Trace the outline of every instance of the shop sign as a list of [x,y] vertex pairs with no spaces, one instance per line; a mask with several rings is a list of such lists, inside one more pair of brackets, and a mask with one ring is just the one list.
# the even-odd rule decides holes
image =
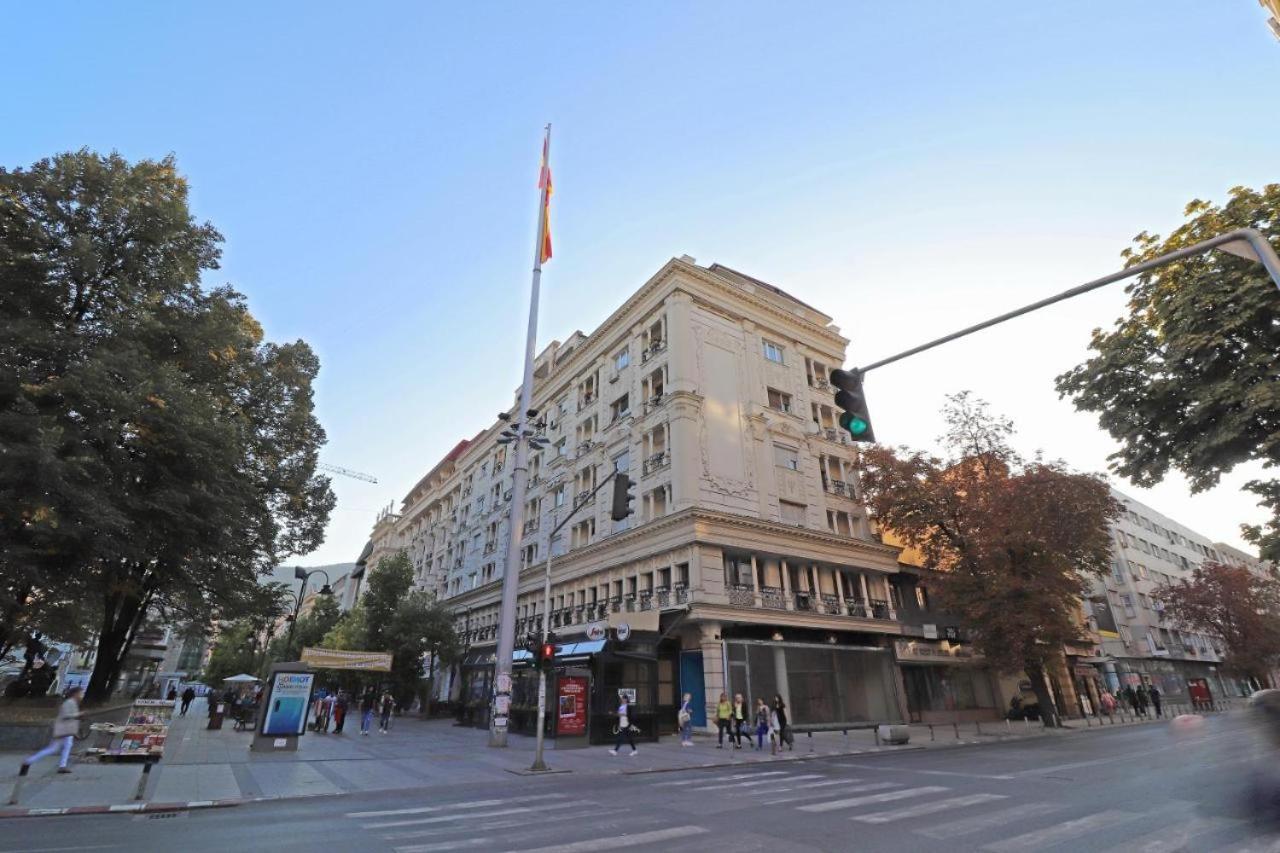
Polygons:
[[621,622],[616,628],[617,640],[624,642],[631,636],[631,628],[629,624],[625,622]]
[[604,625],[600,623],[592,623],[587,628],[586,635],[589,640],[596,641],[605,639],[606,633],[606,629]]
[[917,661],[942,663],[955,661],[970,662],[977,658],[972,651],[962,646],[943,641],[938,642],[907,640],[895,640],[896,657],[900,661]]
[[635,703],[637,692],[635,688],[619,688],[618,691],[619,702],[624,701],[630,704]]
[[563,676],[558,680],[557,713],[557,734],[567,736],[580,736],[586,734],[587,716],[588,678],[581,676]]
[[938,628],[936,624],[925,624],[922,626],[923,630],[923,634],[926,639],[934,640],[938,639]]
[[314,679],[314,673],[276,672],[272,678],[267,699],[267,708],[260,734],[264,736],[298,736],[304,733]]

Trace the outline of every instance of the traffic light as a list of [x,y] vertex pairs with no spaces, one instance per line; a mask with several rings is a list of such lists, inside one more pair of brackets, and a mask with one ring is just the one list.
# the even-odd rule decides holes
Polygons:
[[621,521],[628,517],[633,511],[630,505],[634,498],[634,494],[630,493],[632,482],[628,474],[624,473],[617,473],[614,478],[611,517],[613,521]]
[[854,441],[876,442],[863,389],[863,376],[861,372],[833,369],[830,374],[831,384],[838,389],[835,396],[835,402],[842,411],[839,420],[840,425],[848,432]]
[[560,649],[556,642],[556,635],[553,633],[549,633],[545,641],[540,644],[539,664],[545,668],[550,668],[554,667],[556,655]]
[[531,633],[526,636],[525,643],[525,650],[530,654],[532,663],[536,667],[541,665],[543,646],[540,637],[536,634]]

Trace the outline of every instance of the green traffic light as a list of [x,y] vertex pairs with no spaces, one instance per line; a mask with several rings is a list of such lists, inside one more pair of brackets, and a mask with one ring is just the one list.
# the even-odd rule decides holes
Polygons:
[[849,419],[848,427],[848,431],[855,437],[863,434],[867,431],[869,426],[868,422],[860,418],[853,417]]

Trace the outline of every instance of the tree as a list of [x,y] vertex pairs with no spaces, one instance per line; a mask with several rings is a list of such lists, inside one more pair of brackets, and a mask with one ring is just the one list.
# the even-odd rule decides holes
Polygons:
[[294,627],[292,643],[290,643],[288,633],[272,641],[268,653],[268,660],[297,660],[303,648],[319,646],[324,638],[337,624],[342,615],[335,596],[329,595],[316,595],[309,611],[299,616]]
[[985,404],[963,393],[951,397],[944,413],[950,430],[942,440],[950,455],[943,459],[920,452],[876,446],[864,452],[860,463],[862,488],[877,523],[920,552],[927,568],[938,570],[937,604],[963,621],[977,649],[991,665],[1005,672],[1024,671],[1034,687],[1046,725],[1056,725],[1056,710],[1045,680],[1046,671],[1061,658],[1063,644],[1080,641],[1077,612],[1090,580],[1108,570],[1111,545],[1107,526],[1119,509],[1101,477],[1070,472],[1061,462],[1023,461],[1006,443],[1013,426],[989,414]]
[[249,620],[238,620],[223,628],[219,633],[202,676],[204,683],[216,688],[221,686],[224,679],[242,673],[252,673],[257,667],[257,658],[255,654],[253,642],[255,628]]
[[[1113,470],[1143,487],[1159,482],[1172,467],[1186,474],[1196,492],[1210,488],[1240,463],[1259,462],[1268,469],[1280,464],[1280,382],[1277,378],[1276,355],[1280,350],[1280,294],[1261,265],[1217,250],[1145,273],[1128,286],[1129,312],[1111,331],[1094,330],[1090,347],[1096,355],[1057,379],[1057,389],[1081,410],[1098,413],[1100,423],[1122,446],[1113,456]],[[1143,232],[1123,255],[1131,265],[1241,227],[1255,227],[1273,241],[1280,239],[1280,184],[1270,184],[1258,191],[1236,186],[1224,207],[1195,199],[1184,210],[1188,220],[1167,239]],[[1254,479],[1246,485],[1273,514],[1266,526],[1244,526],[1245,537],[1259,546],[1264,558],[1280,560],[1280,479]]]
[[1191,579],[1183,579],[1162,589],[1156,596],[1164,603],[1167,615],[1182,627],[1219,638],[1225,646],[1224,667],[1233,674],[1249,679],[1258,685],[1269,684],[1271,671],[1280,657],[1280,581],[1276,577],[1256,574],[1247,569],[1207,561],[1194,570]]
[[110,693],[142,620],[157,610],[191,621],[206,621],[218,610],[233,611],[265,572],[285,558],[317,548],[334,501],[327,477],[316,475],[317,453],[326,436],[312,413],[312,386],[319,364],[306,343],[268,344],[240,294],[229,288],[201,289],[201,274],[217,268],[221,237],[211,225],[195,223],[187,206],[187,185],[172,160],[129,162],[81,150],[40,161],[28,169],[0,170],[0,312],[6,328],[0,346],[0,398],[0,584],[0,644],[49,604],[78,602],[79,621],[97,633],[98,651],[86,698],[99,700]]
[[386,648],[385,642],[399,605],[409,593],[412,586],[414,571],[406,551],[400,550],[393,554],[379,559],[369,574],[366,591],[362,599],[367,619],[367,648],[381,650]]

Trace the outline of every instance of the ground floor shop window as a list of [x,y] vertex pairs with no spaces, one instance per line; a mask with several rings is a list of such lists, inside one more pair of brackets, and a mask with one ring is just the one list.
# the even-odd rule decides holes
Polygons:
[[909,708],[914,714],[923,711],[957,711],[995,708],[997,704],[992,688],[990,678],[986,670],[962,667],[932,666],[903,666],[903,672]]
[[727,646],[729,668],[728,693],[742,693],[752,705],[757,697],[770,702],[777,693],[789,696],[791,722],[800,725],[886,721],[901,719],[894,693],[892,665],[887,650],[795,644],[791,645],[731,642]]

